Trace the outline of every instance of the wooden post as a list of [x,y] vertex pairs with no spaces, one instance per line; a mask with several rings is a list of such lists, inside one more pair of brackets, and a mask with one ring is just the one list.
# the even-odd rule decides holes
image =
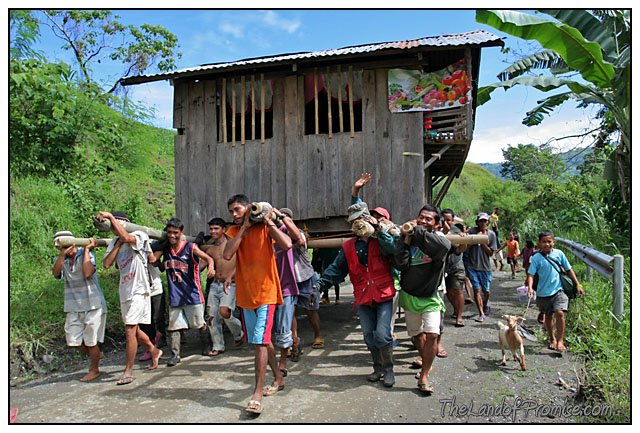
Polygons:
[[231,138],[231,142],[234,147],[235,145],[236,130],[235,132],[236,125],[236,93],[235,78],[231,78],[232,93],[231,95],[232,99],[232,117]]
[[342,78],[341,67],[339,64],[337,68],[338,78],[338,98],[339,118],[340,128],[339,130],[341,133],[344,132],[343,121],[342,97]]
[[261,96],[261,143],[265,143],[265,134],[266,136],[265,129],[265,89],[264,74],[260,74]]
[[241,118],[241,144],[245,144],[245,115],[246,111],[245,84],[245,76],[241,76],[241,113],[242,111]]
[[314,69],[314,97],[315,119],[315,135],[319,134],[319,117],[318,110],[319,112],[318,101],[318,90],[317,73],[317,69]]
[[221,101],[222,109],[222,141],[223,143],[227,143],[227,133],[226,110],[226,79],[222,78],[222,103]]
[[325,88],[327,93],[328,113],[328,138],[331,139],[332,137],[332,118],[331,95],[330,87],[331,81],[331,74],[328,66],[327,68],[326,75],[327,81],[325,84]]
[[[466,109],[466,139],[470,141],[472,140],[473,132],[473,112],[472,114],[473,106],[472,102],[469,97]],[[470,48],[466,47],[465,50],[465,58],[467,73],[470,85],[469,87],[472,89],[474,88],[474,84],[472,81],[472,60]],[[479,83],[475,83],[476,86]]]
[[354,114],[353,103],[353,94],[352,83],[353,67],[349,65],[348,72],[348,77],[347,75],[348,82],[349,94],[348,92],[349,100],[350,127],[351,138],[355,138]]

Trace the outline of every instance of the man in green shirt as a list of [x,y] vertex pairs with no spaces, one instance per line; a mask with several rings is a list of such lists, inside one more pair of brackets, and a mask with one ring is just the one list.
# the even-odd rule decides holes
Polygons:
[[433,388],[429,382],[429,372],[438,350],[437,338],[440,332],[441,311],[445,311],[445,305],[437,290],[443,279],[447,254],[451,246],[450,241],[441,233],[434,230],[440,219],[438,208],[427,203],[420,211],[417,219],[411,222],[415,225],[412,234],[405,234],[401,246],[394,256],[393,262],[396,268],[401,271],[400,280],[401,287],[399,304],[405,311],[405,319],[409,336],[414,337],[422,360],[422,368],[417,388],[423,393],[433,393]]

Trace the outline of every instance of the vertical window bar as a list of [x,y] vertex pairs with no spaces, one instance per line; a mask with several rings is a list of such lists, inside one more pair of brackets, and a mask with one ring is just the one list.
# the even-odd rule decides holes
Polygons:
[[232,92],[231,96],[232,100],[232,117],[231,138],[231,142],[233,146],[235,146],[236,128],[236,89],[235,78],[232,78],[231,81]]
[[242,111],[241,118],[241,144],[245,144],[245,115],[246,111],[245,88],[245,76],[241,76],[241,113]]
[[354,115],[353,102],[353,92],[352,83],[353,67],[349,66],[348,70],[348,74],[347,76],[349,92],[348,93],[349,106],[350,126],[350,133],[351,139],[355,137]]
[[221,105],[222,109],[222,141],[223,143],[227,143],[227,130],[226,113],[227,115],[226,108],[226,79],[222,79],[222,101]]
[[331,74],[330,69],[331,68],[327,67],[326,74],[326,78],[327,82],[325,82],[325,87],[327,94],[328,112],[328,136],[330,140],[332,137],[332,118],[331,95],[330,87],[331,83]]
[[256,136],[255,131],[255,111],[256,107],[255,98],[255,75],[251,75],[251,101],[252,105],[251,114],[251,140],[255,140]]
[[339,130],[341,133],[344,132],[343,121],[342,95],[342,78],[341,67],[339,64],[337,68],[338,82],[338,96],[337,94],[338,101],[339,117],[339,121],[340,125]]
[[264,74],[260,74],[261,90],[261,143],[265,143],[265,91]]
[[319,116],[318,111],[319,113],[318,100],[318,88],[317,71],[318,70],[314,69],[314,97],[315,119],[315,135],[319,134]]

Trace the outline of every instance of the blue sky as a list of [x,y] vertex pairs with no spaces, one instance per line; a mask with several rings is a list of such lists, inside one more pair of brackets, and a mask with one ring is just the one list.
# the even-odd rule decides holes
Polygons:
[[[125,23],[139,25],[145,23],[162,25],[177,36],[183,56],[178,63],[178,69],[204,64],[277,54],[328,49],[361,44],[412,39],[428,36],[459,33],[481,29],[506,37],[492,28],[476,23],[474,10],[279,10],[113,10]],[[501,148],[520,143],[541,144],[553,138],[576,133],[589,125],[589,117],[595,113],[575,109],[569,102],[539,126],[528,128],[521,124],[524,113],[534,107],[543,94],[535,90],[520,87],[506,92],[499,90],[494,92],[492,100],[478,109],[473,141],[468,159],[472,162],[498,162],[502,160]],[[132,97],[156,108],[156,125],[171,128],[172,108],[173,89],[167,81],[129,87]],[[480,84],[485,85],[497,81],[496,75],[508,65],[506,56],[496,47],[482,49]],[[50,59],[68,56],[60,47],[60,42],[43,31],[42,48]],[[516,50],[530,52],[527,43],[507,36],[505,43]],[[589,144],[574,140],[562,140],[553,144],[560,151],[576,146]],[[97,72],[108,82],[114,82],[122,71],[105,69]]]

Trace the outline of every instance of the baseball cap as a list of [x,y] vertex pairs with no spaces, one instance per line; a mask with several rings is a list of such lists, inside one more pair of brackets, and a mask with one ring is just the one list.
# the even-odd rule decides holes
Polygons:
[[387,219],[389,220],[390,219],[390,215],[388,211],[384,208],[381,207],[377,207],[369,211],[371,212],[375,212],[381,215]]
[[113,211],[112,214],[116,220],[127,222],[131,222],[130,221],[126,213],[119,211]]
[[487,213],[482,212],[477,215],[476,221],[480,220],[484,220],[483,219],[488,221],[489,219],[489,217]]
[[366,215],[370,215],[366,202],[359,202],[350,206],[347,210],[348,216],[346,221],[350,223],[359,218]]
[[55,233],[54,238],[53,236],[54,241],[58,239],[60,237],[73,237],[73,236],[72,232],[68,231],[59,231]]
[[281,208],[279,211],[284,214],[288,216],[292,219],[293,219],[293,213],[291,209],[287,208]]

